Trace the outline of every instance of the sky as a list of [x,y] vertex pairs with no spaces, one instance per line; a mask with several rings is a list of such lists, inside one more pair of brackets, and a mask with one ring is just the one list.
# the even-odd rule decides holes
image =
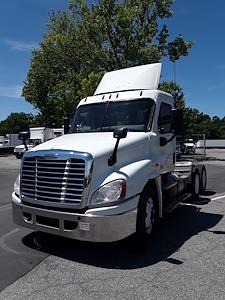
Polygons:
[[[195,108],[212,117],[216,115],[222,118],[225,116],[225,97],[223,90],[225,87],[225,28],[224,24],[225,0],[176,0],[173,7],[174,15],[171,19],[166,20],[172,39],[180,33],[186,40],[190,39],[196,41],[188,56],[180,59],[176,64],[176,82],[181,85],[185,93],[186,105]],[[43,35],[46,31],[49,14],[53,9],[55,11],[67,9],[69,0],[13,0],[3,1],[0,1],[0,121],[5,119],[10,113],[15,112],[36,113],[36,110],[25,99],[21,97],[21,91],[29,69],[31,58],[31,50],[38,47],[39,43],[43,40]],[[174,80],[174,65],[164,58],[163,67],[162,80]]]

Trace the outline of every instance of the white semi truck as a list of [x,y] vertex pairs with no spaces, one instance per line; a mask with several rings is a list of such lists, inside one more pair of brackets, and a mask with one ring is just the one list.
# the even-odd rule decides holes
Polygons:
[[25,153],[22,160],[20,176],[16,180],[12,197],[13,217],[16,224],[39,231],[85,241],[108,242],[119,240],[133,234],[139,241],[146,241],[151,235],[155,225],[159,219],[163,217],[163,211],[170,211],[189,196],[196,197],[206,189],[206,168],[202,165],[196,165],[188,161],[175,163],[176,135],[182,126],[182,120],[180,111],[174,108],[174,100],[171,95],[157,89],[161,72],[161,64],[151,64],[110,72],[105,74],[94,95],[81,100],[76,110],[69,134],[60,137],[37,146]]
[[192,154],[190,153],[194,154],[196,151],[196,146],[193,139],[186,139],[182,145],[181,148],[181,152],[185,154]]

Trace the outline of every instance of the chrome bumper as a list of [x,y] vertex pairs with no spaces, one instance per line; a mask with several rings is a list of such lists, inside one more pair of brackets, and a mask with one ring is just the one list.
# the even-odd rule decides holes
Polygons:
[[116,206],[91,209],[88,210],[83,214],[56,211],[48,209],[36,208],[22,204],[20,199],[14,192],[12,195],[12,205],[14,222],[20,226],[27,227],[34,230],[41,231],[73,239],[96,242],[111,242],[120,240],[132,234],[136,231],[136,218],[137,212],[138,196],[131,199]]

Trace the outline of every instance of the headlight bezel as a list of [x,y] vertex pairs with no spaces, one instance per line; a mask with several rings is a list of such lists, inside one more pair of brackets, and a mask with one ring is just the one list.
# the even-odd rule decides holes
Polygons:
[[[125,199],[126,194],[127,184],[126,180],[122,179],[115,179],[99,187],[92,195],[90,202],[90,207],[113,206],[121,202]],[[96,199],[100,194],[108,191],[108,192],[107,196],[112,191],[113,185],[115,188],[115,185],[119,185],[120,191],[119,195],[114,199],[108,200],[110,199],[106,199],[106,198],[100,201],[98,200],[96,202]],[[97,198],[99,199],[101,197]]]

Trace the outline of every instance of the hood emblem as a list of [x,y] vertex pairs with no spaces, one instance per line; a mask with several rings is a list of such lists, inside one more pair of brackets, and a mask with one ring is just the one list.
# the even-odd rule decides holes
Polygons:
[[47,159],[45,160],[50,159],[57,159],[58,157],[58,155],[56,154],[46,154],[42,156],[39,155],[35,156],[33,156],[37,159],[42,159],[44,160]]

